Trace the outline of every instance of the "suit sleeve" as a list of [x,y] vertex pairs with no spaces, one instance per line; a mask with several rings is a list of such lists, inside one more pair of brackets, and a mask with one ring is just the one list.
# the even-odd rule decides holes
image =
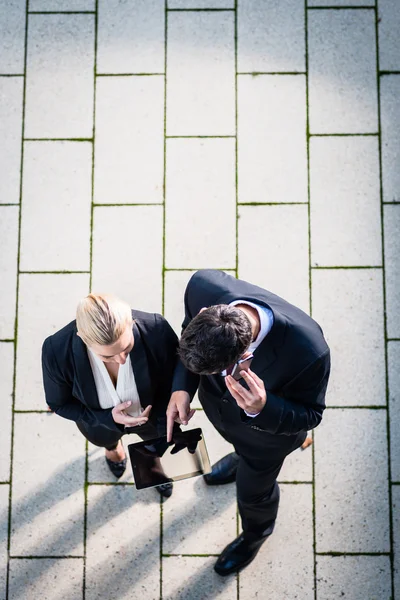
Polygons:
[[330,354],[329,350],[305,369],[284,387],[281,396],[267,391],[267,401],[264,408],[258,416],[253,418],[247,418],[242,410],[242,418],[250,428],[261,430],[274,434],[289,435],[313,429],[321,422],[323,412],[325,408],[325,397],[330,371]]
[[[178,357],[174,374],[172,386],[172,393],[176,391],[186,391],[189,395],[191,401],[193,398],[199,385],[200,380],[200,376],[191,372],[186,368]],[[182,325],[182,333],[192,319],[188,306],[188,293],[189,283],[185,292],[184,302],[185,308],[185,316]]]
[[103,426],[114,431],[121,432],[125,428],[114,421],[111,413],[112,409],[92,410],[85,406],[77,399],[72,394],[72,386],[64,377],[58,365],[51,343],[51,339],[47,338],[43,344],[42,353],[42,363],[43,381],[46,401],[49,407],[58,415],[69,420],[77,422],[83,422],[90,426]]

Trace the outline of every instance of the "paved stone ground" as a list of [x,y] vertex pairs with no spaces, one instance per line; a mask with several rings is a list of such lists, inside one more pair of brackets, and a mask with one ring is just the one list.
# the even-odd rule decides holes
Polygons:
[[[0,1],[0,273],[1,440],[0,467],[0,597],[15,600],[202,599],[347,600],[400,599],[400,38],[400,1],[389,0],[308,0],[247,0],[167,0],[109,0],[28,0]],[[183,288],[193,270],[206,267],[223,269],[277,292],[312,314],[322,324],[333,353],[333,370],[324,422],[315,432],[313,448],[292,455],[281,473],[282,503],[276,533],[264,546],[257,560],[239,575],[223,580],[213,573],[212,561],[238,531],[234,486],[209,490],[199,478],[177,484],[172,498],[161,505],[155,490],[136,493],[129,473],[117,485],[105,467],[102,451],[86,445],[73,423],[46,413],[41,382],[40,349],[43,339],[73,318],[77,301],[91,289],[118,293],[138,309],[163,312],[177,330],[181,321]],[[192,424],[204,426],[212,461],[228,450],[199,410]]]

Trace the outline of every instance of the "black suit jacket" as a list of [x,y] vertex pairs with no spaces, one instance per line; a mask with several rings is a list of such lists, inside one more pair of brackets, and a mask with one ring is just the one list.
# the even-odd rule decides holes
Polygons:
[[[90,426],[102,426],[115,431],[123,431],[124,427],[114,421],[111,413],[112,409],[101,409],[86,346],[77,334],[76,321],[72,322],[45,340],[42,350],[42,362],[44,389],[47,403],[54,412],[63,417],[77,422],[81,421]],[[150,404],[152,405],[150,420],[156,424],[165,419],[165,411],[170,397],[173,373],[176,364],[178,340],[176,335],[169,324],[161,315],[132,310],[133,322],[134,345],[130,354],[131,362],[140,399],[143,408]]]
[[239,412],[245,430],[263,431],[272,434],[291,436],[316,427],[321,420],[325,404],[325,396],[330,370],[330,352],[320,327],[315,321],[302,311],[271,292],[216,270],[201,270],[194,274],[187,285],[184,299],[185,313],[183,328],[198,314],[201,308],[219,304],[228,304],[236,300],[246,300],[270,308],[274,316],[274,323],[270,332],[255,351],[251,369],[263,380],[267,393],[266,406],[256,418],[250,418],[239,408],[227,389],[222,377],[218,375],[198,376],[188,371],[179,360],[174,376],[173,391],[186,390],[193,397],[199,385],[199,398],[208,404],[208,415],[217,427],[221,410],[213,412],[213,406],[224,399],[225,421],[237,429],[233,411]]

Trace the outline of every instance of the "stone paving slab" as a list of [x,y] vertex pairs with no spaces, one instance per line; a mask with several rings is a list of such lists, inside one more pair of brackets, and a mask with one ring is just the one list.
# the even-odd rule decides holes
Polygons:
[[168,17],[167,62],[167,99],[166,130],[168,136],[235,136],[235,75],[234,16],[232,12],[195,12],[170,12]]
[[386,71],[400,71],[400,42],[398,34],[400,26],[400,4],[395,0],[379,0],[377,3],[379,19],[379,61],[380,69]]
[[0,235],[1,245],[4,251],[0,253],[0,272],[2,293],[0,299],[0,339],[14,339],[16,303],[16,293],[17,277],[16,272],[18,252],[18,232],[19,210],[17,206],[0,206]]
[[4,373],[0,380],[0,419],[1,425],[0,448],[0,482],[8,482],[10,477],[10,461],[11,447],[12,425],[12,402],[14,370],[12,366],[14,362],[14,344],[9,342],[5,343],[3,341],[0,345],[0,364],[9,365],[10,367]]
[[0,598],[6,598],[7,592],[7,574],[8,552],[7,544],[8,538],[9,510],[9,500],[10,486],[7,484],[1,484],[0,487]]
[[[350,409],[328,409],[321,425],[315,432],[315,462],[316,548],[317,552],[337,552],[352,553],[373,552],[382,553],[390,551],[388,490],[388,443],[385,429],[386,423],[386,410]],[[358,483],[355,487],[353,483],[356,478]]]
[[312,273],[312,315],[322,326],[331,351],[333,366],[327,396],[327,404],[337,406],[382,406],[386,405],[385,382],[383,304],[382,272],[378,269],[343,269],[321,270],[314,269]]
[[[87,142],[25,142],[24,159],[23,201],[21,214],[20,269],[26,271],[89,271],[90,267],[91,178],[92,172],[92,145]],[[71,231],[74,231],[74,240],[71,239]]]
[[138,597],[147,600],[159,598],[160,582],[160,517],[159,500],[153,497],[152,490],[136,491],[133,486],[117,485],[90,485],[88,492],[88,508],[86,578],[86,600],[94,600],[115,597],[122,600]]
[[98,0],[98,31],[97,54],[97,74],[104,74],[165,73],[165,8],[163,0],[126,0],[122,2],[118,0]]
[[20,74],[24,73],[25,30],[26,0],[3,0],[0,5],[0,38],[1,42],[0,61],[0,74]]
[[389,556],[317,556],[317,597],[321,600],[336,600],[340,598],[351,598],[351,600],[363,600],[367,598],[383,600],[391,600],[391,569]]
[[310,131],[314,134],[343,133],[376,133],[378,129],[375,34],[375,16],[372,10],[310,10],[308,17],[309,88]]
[[377,137],[346,137],[315,137],[310,140],[310,163],[311,261],[312,266],[382,266],[381,217],[379,172],[379,141]]
[[94,199],[95,203],[110,204],[163,203],[164,139],[164,76],[142,77],[99,77],[96,86],[96,123]]
[[[10,552],[12,556],[83,556],[84,491],[83,486],[85,475],[84,440],[74,423],[50,414],[22,414],[15,415],[13,454],[13,470],[11,540]],[[50,439],[57,440],[51,444]]]
[[93,131],[93,95],[94,85],[93,81],[94,53],[94,16],[89,14],[33,14],[29,15],[25,119],[25,138],[91,138]]
[[388,373],[389,395],[390,434],[391,473],[391,480],[400,483],[400,341],[395,342],[393,341],[388,343],[387,352],[388,350]]
[[400,110],[398,102],[398,98],[400,93],[400,75],[388,75],[380,78],[381,119],[382,141],[382,177],[383,199],[386,202],[400,202],[400,177],[398,168],[398,158],[400,150]]
[[300,72],[305,70],[305,58],[304,3],[293,0],[274,0],[267,3],[256,0],[249,0],[238,3],[238,72]]
[[2,143],[0,150],[0,160],[2,167],[2,176],[0,179],[0,204],[20,203],[20,177],[21,155],[21,140],[23,101],[23,77],[17,77],[9,78],[0,76],[0,132]]
[[238,75],[238,199],[240,203],[266,202],[264,203],[308,202],[306,119],[306,81],[304,75]]
[[384,205],[384,241],[385,263],[386,303],[386,311],[387,334],[389,338],[400,338],[400,325],[399,321],[400,307],[400,262],[399,258],[400,252],[400,238],[399,234],[400,228],[400,205]]
[[181,268],[186,269],[210,267],[228,269],[235,269],[236,244],[235,225],[236,215],[235,192],[235,144],[233,139],[168,139],[167,143],[166,158],[166,218],[165,231],[166,241],[165,260],[167,268]]
[[28,598],[46,600],[83,600],[82,580],[84,567],[82,558],[72,559],[41,558],[43,559],[11,559],[10,564],[9,600],[24,600]]
[[395,600],[400,599],[400,486],[392,486],[392,499],[393,521],[394,543],[394,580]]

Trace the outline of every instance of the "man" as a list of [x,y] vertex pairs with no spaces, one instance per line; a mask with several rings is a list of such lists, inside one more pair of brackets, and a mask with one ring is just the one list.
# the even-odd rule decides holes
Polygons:
[[[308,430],[320,424],[325,404],[325,396],[330,370],[330,353],[320,326],[302,311],[271,292],[216,270],[204,270],[196,272],[189,282],[185,294],[185,315],[179,351],[180,359],[175,370],[171,398],[167,411],[168,436],[171,436],[174,422],[186,424],[195,412],[190,409],[190,402],[198,388],[200,401],[207,416],[222,436],[234,446],[235,452],[218,461],[205,479],[208,485],[224,484],[236,480],[238,504],[244,532],[225,548],[213,568],[221,575],[227,575],[244,567],[253,560],[262,544],[273,531],[279,505],[279,488],[276,480],[286,456],[303,444]],[[229,374],[239,361],[248,359],[252,354],[254,358],[248,371],[239,369],[239,382]]]

